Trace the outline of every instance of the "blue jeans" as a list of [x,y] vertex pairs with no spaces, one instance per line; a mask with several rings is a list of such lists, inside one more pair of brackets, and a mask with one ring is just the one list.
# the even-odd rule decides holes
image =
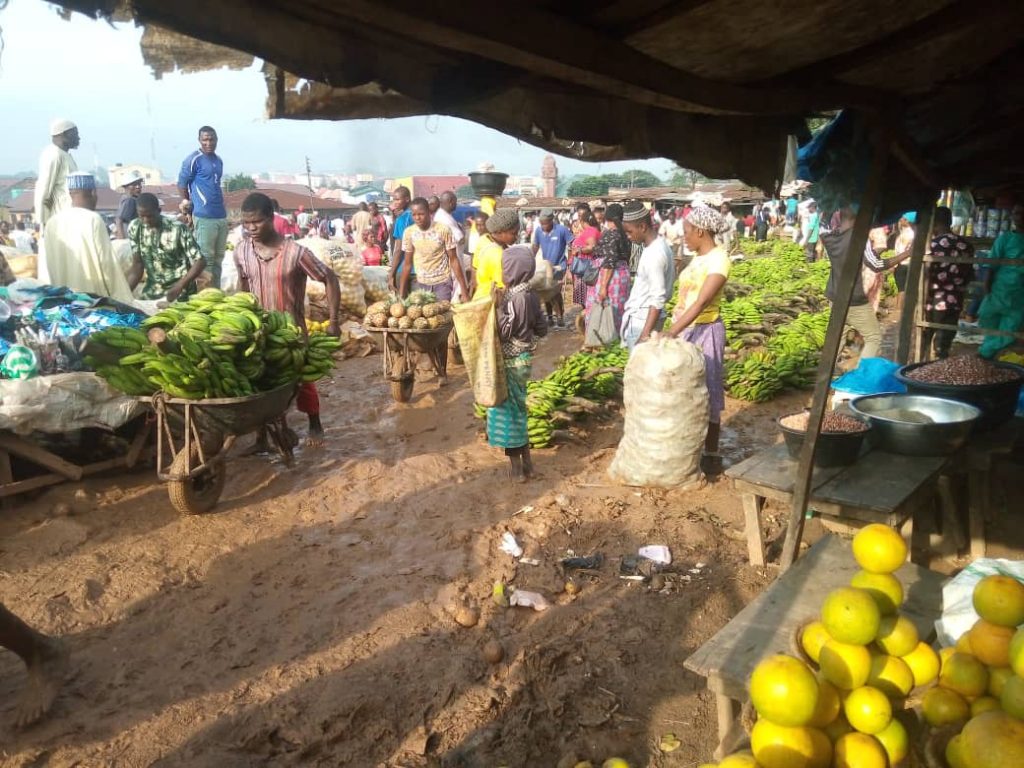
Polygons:
[[196,242],[206,261],[207,269],[212,275],[211,287],[221,288],[221,268],[225,253],[228,230],[228,224],[226,219],[214,219],[194,217],[194,231]]

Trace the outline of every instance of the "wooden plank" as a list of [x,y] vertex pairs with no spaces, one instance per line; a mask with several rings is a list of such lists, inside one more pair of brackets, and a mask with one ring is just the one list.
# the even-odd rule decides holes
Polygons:
[[889,151],[888,143],[878,134],[873,137],[874,151],[866,185],[852,231],[848,254],[837,278],[837,294],[831,310],[825,342],[821,354],[806,434],[799,459],[799,467],[794,486],[794,496],[780,562],[783,572],[793,564],[798,553],[803,531],[807,506],[812,490],[814,458],[841,342],[845,337],[845,323],[856,283],[860,280],[863,261],[861,257],[873,222],[875,208],[880,197]]
[[40,488],[65,482],[68,480],[64,476],[54,473],[46,473],[46,474],[6,484],[0,485],[0,498],[6,498]]
[[887,513],[900,509],[917,493],[933,481],[948,461],[947,457],[923,457],[905,456],[878,451],[873,451],[829,481],[815,489],[813,497],[836,504]]
[[897,342],[896,361],[903,365],[907,364],[911,349],[912,334],[916,331],[914,322],[920,306],[923,312],[924,302],[921,292],[927,287],[923,281],[922,259],[926,245],[930,243],[930,233],[935,207],[932,203],[917,210],[917,228],[912,246],[907,283],[908,290],[905,291]]
[[[798,465],[797,461],[791,458],[784,444],[769,447],[743,462],[734,469],[739,470],[738,474],[727,474],[735,479],[789,493],[793,490]],[[833,467],[829,468],[813,467],[812,487],[819,487],[847,469],[846,467]]]
[[21,437],[8,433],[0,433],[0,448],[46,468],[71,480],[79,480],[83,476],[81,467],[69,462]]
[[[823,600],[832,589],[846,585],[859,568],[852,555],[849,542],[833,536],[827,536],[810,548],[792,567],[684,662],[685,668],[705,678],[721,677],[720,689],[732,691],[744,690],[754,667],[765,655],[790,652],[796,628],[817,617]],[[902,612],[914,623],[924,640],[933,634],[935,621],[941,613],[942,600],[941,591],[946,577],[908,562],[895,573],[903,585],[906,597]]]
[[742,498],[745,520],[745,532],[747,540],[749,561],[751,565],[760,567],[765,564],[764,538],[761,514],[764,502],[764,497],[749,493],[744,493]]
[[[13,473],[10,458],[10,454],[6,451],[0,450],[0,489],[13,482]],[[5,510],[11,506],[10,498],[0,495],[2,506]]]

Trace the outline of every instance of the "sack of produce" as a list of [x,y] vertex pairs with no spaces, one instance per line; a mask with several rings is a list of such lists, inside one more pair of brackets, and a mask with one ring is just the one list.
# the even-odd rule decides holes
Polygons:
[[388,267],[368,267],[364,266],[362,269],[362,281],[365,293],[365,301],[370,304],[386,300],[390,291],[388,283],[389,271]]
[[329,263],[339,280],[341,295],[341,306],[342,312],[354,318],[361,319],[366,313],[366,297],[363,282],[363,267],[360,261],[342,252],[343,253],[334,253]]
[[504,402],[508,395],[502,351],[497,331],[496,310],[490,296],[451,307],[459,344],[476,403],[483,406],[492,407]]
[[609,477],[622,484],[636,486],[673,487],[697,481],[701,476],[699,464],[708,424],[708,396],[703,352],[696,345],[677,339],[659,336],[651,341],[637,345],[630,356],[624,375],[624,433],[608,471]]
[[618,341],[619,336],[613,308],[607,303],[599,304],[595,303],[592,307],[586,322],[584,346],[594,348],[603,347]]

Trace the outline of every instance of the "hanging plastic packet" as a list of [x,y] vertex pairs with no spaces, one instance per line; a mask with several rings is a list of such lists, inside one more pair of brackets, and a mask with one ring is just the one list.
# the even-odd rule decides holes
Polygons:
[[30,378],[38,374],[38,360],[36,354],[30,349],[23,345],[13,345],[7,352],[0,366],[0,374],[9,379],[21,380]]

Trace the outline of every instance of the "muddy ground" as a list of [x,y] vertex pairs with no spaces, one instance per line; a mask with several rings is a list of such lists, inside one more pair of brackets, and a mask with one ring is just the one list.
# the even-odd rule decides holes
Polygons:
[[[376,356],[345,361],[322,387],[328,447],[302,452],[292,470],[266,457],[233,458],[223,501],[212,515],[185,517],[176,514],[150,469],[52,489],[0,515],[0,601],[48,633],[64,636],[73,654],[73,671],[48,720],[22,733],[10,728],[24,671],[15,656],[0,652],[0,766],[465,766],[554,766],[570,756],[598,761],[619,754],[635,766],[691,767],[710,757],[716,737],[713,703],[701,680],[682,669],[684,660],[766,585],[773,574],[747,565],[740,504],[724,480],[697,491],[663,493],[611,486],[604,475],[622,430],[616,411],[592,422],[586,439],[535,453],[541,479],[516,487],[505,481],[505,458],[483,442],[461,367],[442,389],[426,374],[409,405],[394,404]],[[795,392],[761,407],[729,401],[723,448],[734,462],[777,440],[773,417],[799,408],[809,395]],[[619,558],[646,544],[670,545],[678,572],[667,576],[660,589],[618,578]],[[499,607],[492,599],[493,584],[501,581],[540,592],[555,604],[548,611]],[[567,595],[558,563],[569,552],[606,555],[603,568],[577,577],[578,594]],[[542,342],[534,375],[545,375],[578,341],[563,331]],[[503,532],[513,531],[537,566],[518,564],[498,547]],[[479,623],[467,629],[453,619],[461,604],[479,608]],[[769,540],[778,545],[784,509],[768,506]],[[490,639],[500,642],[506,657],[492,666],[480,653]],[[674,753],[658,752],[659,738],[671,731],[683,742]]]

